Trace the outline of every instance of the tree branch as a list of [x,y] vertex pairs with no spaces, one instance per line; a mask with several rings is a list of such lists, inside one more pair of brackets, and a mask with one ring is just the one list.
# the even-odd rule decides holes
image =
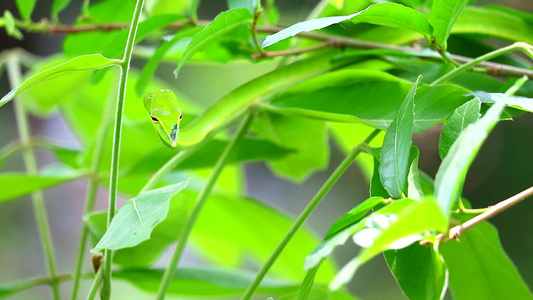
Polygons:
[[436,240],[440,243],[447,241],[451,239],[457,239],[463,232],[484,221],[504,211],[514,205],[528,198],[529,197],[533,196],[533,186],[507,199],[500,202],[493,206],[489,207],[486,211],[475,217],[467,221],[460,225],[453,227],[449,230],[447,235],[443,234],[437,235]]

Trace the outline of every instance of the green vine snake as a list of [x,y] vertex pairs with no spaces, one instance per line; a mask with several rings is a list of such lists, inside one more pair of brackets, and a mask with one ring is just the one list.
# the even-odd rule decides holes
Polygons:
[[145,108],[150,115],[153,124],[158,136],[165,145],[174,148],[177,146],[177,140],[179,136],[179,126],[182,119],[182,112],[177,99],[174,93],[167,89],[159,89],[147,93],[143,100]]

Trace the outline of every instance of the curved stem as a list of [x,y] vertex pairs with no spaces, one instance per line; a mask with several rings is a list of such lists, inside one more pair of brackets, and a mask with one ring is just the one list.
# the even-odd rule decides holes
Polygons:
[[[94,151],[91,166],[89,172],[92,176],[90,175],[87,190],[84,213],[83,214],[84,217],[94,209],[94,205],[96,198],[96,194],[99,184],[99,180],[97,174],[100,168],[105,136],[111,113],[111,108],[112,101],[108,101],[103,113],[103,114],[95,140]],[[76,300],[79,288],[79,284],[81,279],[83,264],[86,252],[86,245],[89,232],[87,223],[82,221],[82,227],[80,241],[78,248],[78,252],[71,296],[71,300]]]
[[443,82],[448,80],[462,72],[463,72],[482,62],[489,60],[501,55],[511,52],[520,50],[526,53],[533,61],[533,53],[532,46],[526,43],[518,42],[511,45],[488,53],[470,61],[451,71],[439,78],[434,81],[431,85],[435,85]]
[[[250,299],[253,294],[271,267],[294,235],[314,209],[316,207],[354,160],[362,151],[358,145],[350,152],[324,184],[298,217],[293,224],[282,240],[278,245],[261,269],[253,281],[245,292],[241,299],[246,300]],[[379,134],[380,130],[376,128],[361,144],[367,144],[371,142],[373,138]]]
[[[133,47],[141,13],[144,4],[144,0],[137,0],[131,24],[122,62],[118,96],[116,107],[111,166],[107,224],[108,228],[115,213],[116,201],[118,186],[119,162],[120,149],[122,129],[122,121],[123,117],[124,103],[126,96],[127,79],[131,60]],[[103,284],[101,294],[102,299],[110,299],[111,280],[112,250],[106,250],[104,255]]]
[[92,284],[87,297],[87,300],[91,300],[94,299],[95,296],[103,276],[103,272],[102,268],[100,268],[95,277]]
[[191,232],[201,211],[217,180],[224,168],[229,156],[234,148],[244,137],[253,119],[253,112],[249,112],[240,125],[233,139],[228,144],[219,158],[205,186],[198,196],[196,203],[193,209],[180,233],[176,248],[165,272],[161,283],[158,292],[156,299],[160,300],[164,299],[170,282],[173,277],[178,264]]
[[[56,279],[57,275],[56,262],[50,228],[42,193],[41,191],[36,191],[32,193],[34,213],[37,223],[47,268],[51,278]],[[20,138],[22,144],[29,144],[31,140],[30,126],[25,108],[20,101],[14,101],[15,111],[18,131]],[[18,87],[21,82],[21,73],[19,61],[17,56],[14,54],[7,60],[7,66],[8,74],[12,88]],[[35,155],[32,148],[25,148],[23,156],[26,168],[28,174],[37,174],[37,165]],[[60,289],[59,282],[56,280],[51,284],[54,299],[60,299]]]

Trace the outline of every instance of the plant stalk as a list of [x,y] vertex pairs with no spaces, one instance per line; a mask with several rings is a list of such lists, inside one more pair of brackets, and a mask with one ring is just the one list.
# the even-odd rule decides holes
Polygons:
[[[289,230],[268,259],[259,272],[242,297],[241,300],[249,300],[267,273],[279,256],[289,242],[310,214],[323,198],[352,163],[357,156],[362,152],[361,148],[357,146],[350,152],[328,179],[294,222]],[[378,135],[380,131],[379,129],[375,129],[361,144],[368,144]]]
[[[53,282],[51,286],[54,299],[60,299],[60,288],[57,276],[56,262],[50,228],[46,210],[44,203],[42,192],[40,190],[32,193],[32,198],[34,213],[38,226],[41,242],[48,271]],[[19,136],[22,144],[25,145],[31,143],[31,135],[28,117],[25,109],[20,101],[14,101],[14,105]],[[12,88],[18,87],[21,82],[21,73],[19,60],[16,54],[12,54],[7,62],[7,68],[9,80]],[[24,148],[23,157],[26,168],[28,174],[37,174],[37,165],[35,155],[31,148]]]
[[164,299],[170,282],[173,277],[178,264],[191,232],[202,209],[215,184],[224,168],[230,154],[235,147],[244,137],[253,119],[253,112],[250,111],[245,117],[234,136],[234,137],[228,144],[219,158],[206,184],[198,197],[195,205],[184,226],[181,231],[178,239],[177,246],[174,252],[161,282],[156,299],[160,300]]
[[[130,66],[134,43],[138,27],[141,12],[144,4],[144,0],[137,0],[131,24],[123,58],[121,68],[118,97],[116,108],[113,143],[111,164],[108,213],[107,226],[109,227],[112,219],[115,213],[116,201],[118,186],[119,162],[122,127],[123,114],[126,95],[127,80]],[[111,283],[111,276],[112,254],[112,250],[105,250],[104,257],[103,280],[103,284],[101,292],[101,299],[110,299]]]

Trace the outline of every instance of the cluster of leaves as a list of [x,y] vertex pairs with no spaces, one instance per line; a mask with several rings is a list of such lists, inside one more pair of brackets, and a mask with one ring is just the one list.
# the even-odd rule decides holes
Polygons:
[[[230,268],[243,270],[249,259],[261,266],[292,226],[292,218],[245,196],[240,168],[248,161],[265,161],[277,176],[299,182],[328,165],[328,145],[330,136],[346,152],[358,145],[364,156],[357,159],[371,183],[369,198],[337,220],[322,241],[305,228],[296,232],[254,294],[282,299],[353,299],[341,286],[351,280],[358,267],[382,252],[400,287],[409,299],[441,299],[448,288],[455,299],[492,298],[532,299],[531,293],[502,249],[494,227],[485,221],[461,235],[461,243],[453,240],[440,244],[437,235],[448,232],[449,224],[464,223],[471,215],[453,213],[456,209],[470,206],[460,195],[466,174],[481,145],[497,122],[533,110],[532,84],[512,77],[494,78],[486,68],[461,73],[449,52],[473,57],[496,49],[485,41],[489,37],[519,43],[511,50],[523,50],[533,60],[533,15],[499,6],[474,6],[467,0],[400,1],[375,4],[371,1],[326,1],[316,17],[284,29],[275,27],[279,13],[271,0],[262,8],[259,1],[228,1],[229,8],[208,23],[196,19],[197,1],[153,1],[146,9],[135,36],[135,44],[144,43],[143,49],[134,53],[147,62],[130,72],[126,93],[120,162],[119,192],[132,197],[120,209],[108,228],[106,212],[91,212],[84,216],[95,253],[104,249],[117,251],[112,262],[122,269],[114,272],[114,278],[124,280],[149,292],[156,292],[163,272],[151,267],[172,243],[176,242],[210,171],[229,143],[227,126],[246,113],[254,117],[249,134],[232,149],[227,165],[195,224],[191,241],[200,256],[211,262],[215,269],[177,269],[167,293],[182,296],[229,297],[242,295],[255,277],[247,271],[225,271]],[[0,173],[0,186],[10,186],[0,192],[0,203],[84,176],[106,187],[111,164],[113,130],[110,107],[116,97],[119,74],[111,67],[121,66],[128,30],[98,31],[102,24],[120,25],[132,21],[134,1],[106,0],[84,7],[83,16],[73,27],[94,26],[96,30],[66,34],[62,53],[33,65],[24,82],[0,100],[0,107],[17,96],[27,110],[42,117],[59,111],[80,142],[82,148],[76,149],[41,140],[30,145],[51,151],[58,158],[58,165],[44,167],[38,174]],[[183,66],[190,62],[223,62],[260,57],[255,63],[269,62],[268,53],[289,53],[297,49],[306,54],[290,64],[291,57],[282,58],[279,67],[238,87],[208,107],[200,107],[175,88],[153,76],[161,63],[175,63],[178,80]],[[184,116],[177,151],[190,153],[159,182],[156,190],[144,191],[143,187],[177,152],[160,144],[141,101],[145,91],[166,88],[176,91]],[[418,169],[419,151],[412,143],[413,132],[423,132],[444,121],[439,147],[442,162],[434,180]],[[21,31],[53,32],[55,25],[31,23],[30,17],[35,1],[16,1],[23,21],[6,12],[0,23],[12,37],[23,38]],[[327,257],[350,238],[363,249],[340,270]],[[532,64],[519,56],[505,55],[496,60],[515,71]],[[0,151],[0,162],[28,148],[15,142]],[[54,21],[70,1],[55,0],[51,17]],[[375,128],[385,132],[370,145],[361,143]],[[20,285],[0,287],[0,296],[17,292]],[[397,45],[422,41],[423,51]],[[333,49],[310,51],[323,43]],[[299,41],[287,38],[306,32]]]

